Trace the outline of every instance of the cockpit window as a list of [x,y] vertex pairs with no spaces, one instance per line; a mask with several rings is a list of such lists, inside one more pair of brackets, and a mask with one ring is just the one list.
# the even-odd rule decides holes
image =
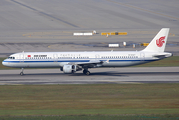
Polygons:
[[15,57],[8,57],[8,59],[15,59]]

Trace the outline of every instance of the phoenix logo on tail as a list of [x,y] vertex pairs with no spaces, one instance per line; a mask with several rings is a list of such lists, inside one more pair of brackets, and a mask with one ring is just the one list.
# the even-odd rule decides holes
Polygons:
[[165,40],[165,36],[161,37],[160,38],[156,40],[156,43],[158,47],[162,47],[163,45],[164,42],[165,44],[164,38]]

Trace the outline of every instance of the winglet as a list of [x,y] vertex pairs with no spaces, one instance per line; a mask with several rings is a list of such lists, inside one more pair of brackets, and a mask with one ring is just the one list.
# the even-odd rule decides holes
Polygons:
[[162,28],[159,32],[153,39],[149,44],[143,51],[158,52],[164,52],[167,41],[168,36],[169,32],[169,28]]

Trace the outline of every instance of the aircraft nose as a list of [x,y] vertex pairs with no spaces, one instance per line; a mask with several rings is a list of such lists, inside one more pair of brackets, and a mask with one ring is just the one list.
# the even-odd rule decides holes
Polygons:
[[2,65],[6,64],[4,63],[6,62],[2,61]]
[[7,62],[4,60],[2,63],[2,65],[7,66]]

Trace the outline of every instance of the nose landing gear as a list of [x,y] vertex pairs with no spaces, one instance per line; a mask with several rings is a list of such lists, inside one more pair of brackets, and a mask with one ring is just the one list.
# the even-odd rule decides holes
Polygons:
[[22,76],[24,75],[23,71],[24,69],[22,67],[21,71],[22,70],[20,73],[21,77]]

